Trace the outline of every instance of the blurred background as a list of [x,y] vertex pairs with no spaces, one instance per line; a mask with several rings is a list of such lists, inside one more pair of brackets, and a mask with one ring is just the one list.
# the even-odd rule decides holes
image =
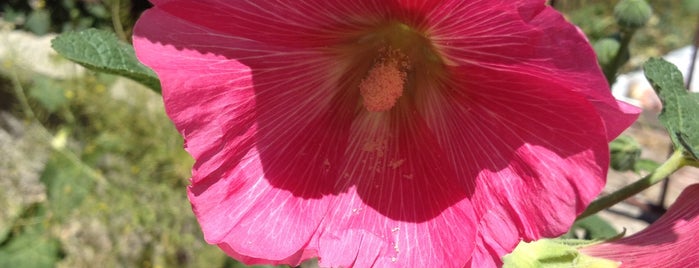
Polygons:
[[[0,208],[0,267],[201,267],[245,267],[224,255],[218,248],[205,243],[186,197],[186,191],[192,160],[182,148],[182,139],[164,113],[160,95],[128,79],[87,70],[64,59],[51,49],[50,39],[63,32],[95,28],[113,31],[123,42],[130,42],[131,30],[140,13],[151,5],[146,1],[108,0],[5,0],[0,3]],[[659,56],[691,44],[697,24],[697,12],[687,7],[691,1],[658,1],[650,1],[654,13],[647,25],[638,30],[632,41],[629,62],[622,67],[622,72],[636,71],[648,57]],[[613,35],[618,29],[612,13],[616,1],[600,0],[555,0],[555,7],[583,30],[592,42]],[[648,115],[627,132],[638,140],[645,157],[662,161],[669,151],[669,139],[653,118],[658,111],[649,106]],[[658,204],[660,189],[639,196],[638,203],[604,217],[620,228],[638,224],[632,231],[643,228],[649,220],[638,220],[646,203]],[[627,171],[611,173],[609,191],[639,177],[637,173]],[[674,197],[686,184],[697,181],[695,172],[681,175],[670,189]],[[625,93],[626,97],[642,102],[642,98]]]

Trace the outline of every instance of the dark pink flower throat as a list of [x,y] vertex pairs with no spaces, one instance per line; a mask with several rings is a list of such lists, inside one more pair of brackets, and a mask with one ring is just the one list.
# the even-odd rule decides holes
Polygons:
[[360,72],[348,76],[358,78],[351,85],[359,90],[364,108],[371,112],[382,112],[391,110],[402,98],[407,101],[414,101],[413,97],[420,84],[439,82],[437,74],[444,74],[444,66],[441,58],[425,34],[403,23],[397,22],[391,22],[386,24],[369,29],[359,34],[350,41],[347,46],[341,49],[342,57],[349,61],[347,72]]

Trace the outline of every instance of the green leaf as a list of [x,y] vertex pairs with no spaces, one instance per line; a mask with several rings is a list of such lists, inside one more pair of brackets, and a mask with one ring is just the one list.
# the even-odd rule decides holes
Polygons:
[[662,59],[649,59],[644,66],[644,71],[647,78],[659,96],[663,104],[663,109],[659,117],[661,122],[669,132],[676,149],[682,149],[694,159],[698,159],[699,151],[699,115],[699,94],[688,92],[684,86],[683,78],[681,72],[672,64]]
[[81,166],[77,165],[61,154],[56,152],[49,161],[41,177],[41,181],[46,185],[48,196],[47,205],[59,222],[60,221],[69,218],[72,212],[79,207],[90,192],[94,185],[94,181]]
[[584,230],[584,237],[580,238],[591,239],[608,239],[612,237],[616,237],[619,233],[609,223],[597,215],[596,214],[584,218],[575,222],[571,229],[565,236],[569,238],[575,238],[574,234],[576,230]]
[[25,231],[13,236],[11,240],[0,249],[0,267],[45,268],[55,267],[57,262],[60,258],[60,250],[58,241],[47,236],[49,232],[38,226],[33,226],[25,229]]
[[45,77],[35,76],[34,79],[34,83],[29,89],[29,96],[37,100],[44,108],[50,112],[56,112],[60,108],[68,104],[68,98],[66,97],[64,88],[54,82],[56,81]]
[[699,0],[684,0],[683,3],[683,7],[687,10],[691,12],[699,12]]
[[28,17],[26,22],[26,26],[29,30],[38,35],[43,35],[49,32],[51,20],[49,11],[44,9],[38,9],[31,12]]
[[660,167],[660,163],[657,162],[653,160],[647,159],[639,159],[635,164],[633,170],[634,168],[634,172],[639,173],[643,171],[645,172],[649,172],[649,173]]
[[140,63],[136,57],[132,46],[120,41],[114,33],[102,30],[92,29],[89,29],[78,32],[67,32],[60,35],[52,40],[52,47],[60,54],[68,59],[84,66],[92,70],[119,75],[132,79],[160,93],[160,82],[157,76],[151,69]]

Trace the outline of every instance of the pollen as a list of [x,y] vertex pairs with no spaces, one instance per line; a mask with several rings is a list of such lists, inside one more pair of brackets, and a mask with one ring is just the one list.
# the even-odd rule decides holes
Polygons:
[[400,159],[398,160],[392,160],[389,164],[389,165],[392,169],[396,169],[400,167],[405,161],[405,159]]
[[376,63],[361,82],[359,86],[360,93],[363,99],[364,105],[368,111],[375,112],[380,112],[390,110],[396,103],[398,98],[402,96],[407,74],[405,70],[406,64],[402,61],[395,59],[391,59]]

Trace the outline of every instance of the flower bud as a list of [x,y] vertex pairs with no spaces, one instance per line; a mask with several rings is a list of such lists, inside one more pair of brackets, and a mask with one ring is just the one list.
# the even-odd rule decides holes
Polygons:
[[619,41],[615,38],[609,37],[605,37],[595,42],[593,46],[594,50],[596,53],[599,62],[601,66],[606,66],[610,64],[614,61],[615,57],[619,51],[621,45]]
[[652,14],[652,9],[648,3],[644,0],[622,0],[614,7],[614,15],[618,24],[623,27],[634,29],[639,28],[645,25],[650,18]]
[[531,267],[570,267],[607,268],[615,268],[620,266],[620,262],[592,256],[578,252],[578,247],[596,242],[591,240],[568,240],[546,239],[542,239],[530,242],[520,242],[513,252],[503,257],[503,268]]
[[621,136],[611,142],[610,145],[611,156],[610,163],[611,167],[616,170],[621,171],[633,170],[635,165],[641,154],[641,146],[635,140],[635,139],[629,136]]

